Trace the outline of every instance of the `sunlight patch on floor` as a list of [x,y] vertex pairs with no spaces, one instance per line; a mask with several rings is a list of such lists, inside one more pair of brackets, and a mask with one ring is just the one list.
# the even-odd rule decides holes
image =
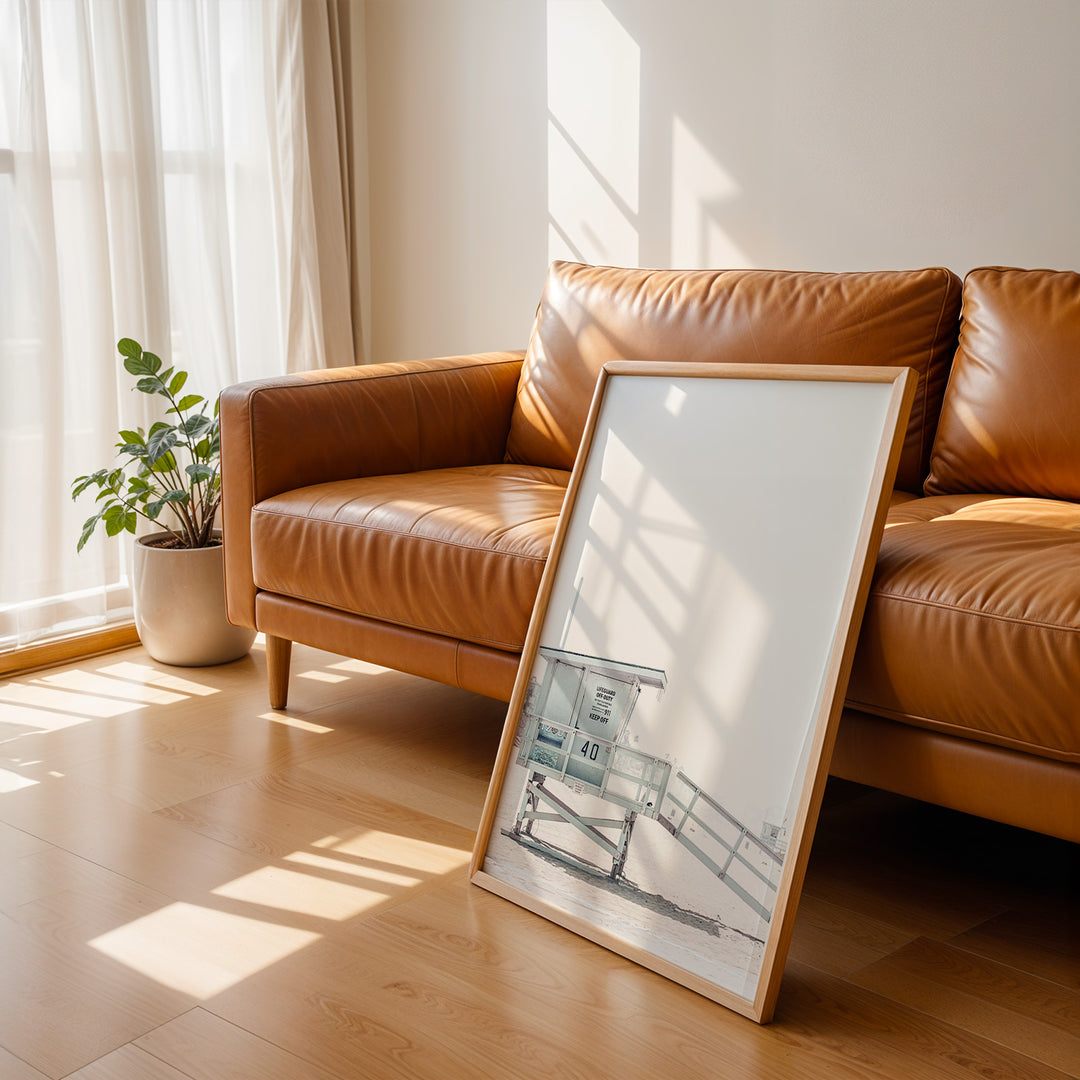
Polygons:
[[47,708],[17,704],[7,700],[0,691],[0,742],[7,741],[27,735],[36,735],[56,731],[91,722],[95,717],[55,711]]
[[354,917],[380,904],[391,894],[400,891],[400,886],[395,888],[379,887],[378,874],[364,874],[374,887],[333,880],[320,874],[267,866],[212,890],[214,895],[327,920],[340,921]]
[[168,705],[186,700],[188,695],[145,683],[119,679],[76,669],[42,677],[38,683],[59,689],[97,696],[107,699],[113,698],[143,704]]
[[339,874],[361,876],[369,880],[381,882],[393,886],[408,886],[420,883],[423,879],[423,875],[417,876],[405,872],[408,868],[402,867],[391,870],[371,865],[359,865],[311,852],[299,851],[285,857],[287,861]]
[[319,734],[331,733],[334,729],[292,716],[282,712],[268,712],[261,714],[259,718],[290,727]]
[[336,675],[329,672],[316,669],[304,672],[296,673],[296,677],[324,683],[339,683],[348,681],[348,676],[344,675]]
[[[33,726],[49,730],[93,719],[107,719],[136,711],[142,707],[142,703],[112,699],[85,693],[58,689],[40,684],[16,684],[5,685],[0,691],[0,703],[26,707],[41,711],[42,722]],[[55,723],[49,715],[63,714],[61,723]],[[5,708],[5,720],[8,712]]]
[[40,782],[24,776],[6,769],[0,768],[0,794],[6,794],[32,786]]
[[202,1000],[209,999],[321,938],[320,934],[186,903],[177,902],[89,941],[90,947],[163,985]]
[[413,870],[425,876],[447,873],[467,863],[471,857],[472,843],[465,850],[419,839],[402,833],[392,833],[371,829],[359,829],[355,836],[346,838],[326,837],[311,844],[313,848],[332,851],[338,859],[347,860],[359,866],[370,866],[373,858],[385,866]]
[[170,673],[163,672],[148,665],[131,662],[121,662],[99,669],[102,674],[154,686],[192,696],[208,696],[220,693],[219,689]]

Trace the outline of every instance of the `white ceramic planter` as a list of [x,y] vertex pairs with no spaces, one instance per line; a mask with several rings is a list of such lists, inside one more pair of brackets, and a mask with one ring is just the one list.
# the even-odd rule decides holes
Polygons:
[[216,665],[238,659],[249,652],[255,637],[255,631],[230,625],[225,614],[223,551],[222,545],[198,549],[153,548],[152,542],[169,534],[159,533],[138,538],[134,546],[133,586],[135,621],[140,640],[151,656],[162,663],[183,667]]

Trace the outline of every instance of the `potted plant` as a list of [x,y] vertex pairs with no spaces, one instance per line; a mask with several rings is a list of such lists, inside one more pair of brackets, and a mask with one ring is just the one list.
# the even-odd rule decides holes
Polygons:
[[159,531],[136,538],[132,577],[136,627],[143,645],[155,660],[179,666],[200,666],[228,662],[248,653],[255,631],[230,625],[225,614],[223,555],[220,532],[213,528],[220,497],[217,402],[208,416],[206,398],[193,393],[183,394],[188,373],[164,367],[161,359],[128,337],[117,342],[125,370],[137,379],[135,390],[164,399],[168,407],[145,433],[142,428],[119,431],[118,465],[76,478],[72,486],[72,498],[96,488],[97,511],[84,523],[77,547],[80,552],[101,522],[110,537],[125,531],[135,534],[139,518],[159,526]]

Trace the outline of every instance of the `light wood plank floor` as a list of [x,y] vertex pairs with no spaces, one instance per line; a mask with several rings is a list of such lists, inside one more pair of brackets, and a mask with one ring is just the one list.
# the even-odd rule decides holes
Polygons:
[[1080,1075],[1080,987],[1075,846],[850,786],[831,785],[819,827],[774,1024],[759,1026],[467,883],[466,869],[505,710],[498,702],[297,646],[289,712],[268,711],[261,645],[250,658],[220,668],[183,670],[156,665],[138,648],[0,682],[0,1080],[333,1080],[337,1078],[490,1078],[854,1080],[1053,1080]]

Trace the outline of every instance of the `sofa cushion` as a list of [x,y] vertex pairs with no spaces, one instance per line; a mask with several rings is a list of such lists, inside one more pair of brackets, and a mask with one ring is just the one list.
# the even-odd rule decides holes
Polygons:
[[848,704],[864,711],[953,734],[1071,762],[1080,761],[1080,724],[1076,711],[1076,686],[1080,665],[1080,506],[1068,502],[981,494],[926,497],[890,507],[849,685]]
[[402,626],[508,650],[521,649],[569,478],[567,472],[525,466],[485,465],[338,481],[294,490],[262,501],[252,509],[253,580],[259,589]]
[[896,482],[901,489],[922,492],[935,426],[955,345],[962,283],[946,269],[864,273],[814,273],[758,271],[657,271],[614,269],[555,262],[550,269],[521,374],[508,441],[507,461],[571,469],[602,364],[614,360],[670,360],[703,362],[865,365],[914,368],[919,378]]
[[925,492],[929,494],[988,492],[1080,499],[1080,273],[983,267],[970,273],[965,280],[959,346],[945,397]]

